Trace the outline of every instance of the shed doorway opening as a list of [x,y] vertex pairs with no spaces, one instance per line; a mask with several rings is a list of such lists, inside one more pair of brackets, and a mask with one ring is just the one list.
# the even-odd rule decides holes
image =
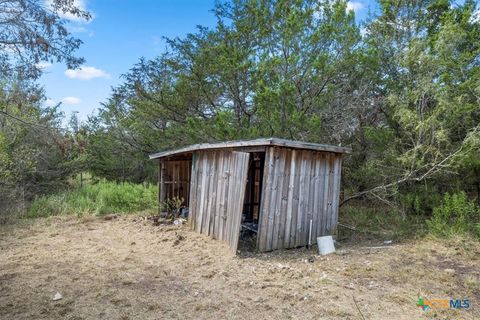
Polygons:
[[192,164],[192,158],[190,154],[189,156],[160,161],[159,176],[159,201],[161,214],[167,215],[167,211],[171,211],[174,203],[178,206],[179,211],[174,213],[177,215],[184,214],[188,214],[189,201],[190,195],[191,172]]
[[256,242],[258,231],[258,227],[262,194],[265,159],[265,152],[251,152],[250,157],[245,192],[244,203],[242,213],[242,221],[240,233],[240,247],[245,250],[254,250],[256,247]]

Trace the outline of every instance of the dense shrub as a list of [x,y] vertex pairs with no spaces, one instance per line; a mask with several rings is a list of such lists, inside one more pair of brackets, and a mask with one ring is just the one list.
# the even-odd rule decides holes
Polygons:
[[464,191],[452,194],[445,194],[441,205],[434,208],[432,217],[427,223],[430,233],[436,236],[443,237],[449,237],[455,235],[463,235],[471,233],[480,239],[480,209],[474,202],[470,201]]
[[27,217],[43,217],[52,215],[71,214],[95,214],[100,215],[112,213],[126,213],[156,209],[158,205],[157,200],[157,188],[153,185],[146,185],[127,183],[101,182],[95,184],[89,185],[76,189],[57,194],[39,197],[34,200],[27,212]]
[[396,199],[404,212],[409,215],[428,215],[432,213],[433,208],[437,206],[441,203],[442,199],[442,195],[438,191],[433,188],[427,188],[424,186],[408,186],[412,191],[403,190],[396,194]]

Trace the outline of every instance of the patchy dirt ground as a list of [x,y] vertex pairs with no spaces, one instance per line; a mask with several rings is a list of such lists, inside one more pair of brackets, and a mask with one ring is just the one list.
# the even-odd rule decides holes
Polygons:
[[[448,245],[429,240],[394,245],[387,248],[367,249],[364,244],[340,244],[339,253],[323,257],[317,256],[314,250],[299,249],[263,254],[249,253],[234,257],[225,245],[220,242],[176,226],[155,226],[134,216],[113,219],[60,217],[34,220],[0,227],[0,319],[200,319],[419,319],[432,318],[471,319],[480,318],[480,246],[476,243],[459,241]],[[470,310],[439,310],[423,311],[415,305],[419,297],[443,299],[449,297],[470,300]],[[64,297],[60,300],[52,301],[57,291]]]

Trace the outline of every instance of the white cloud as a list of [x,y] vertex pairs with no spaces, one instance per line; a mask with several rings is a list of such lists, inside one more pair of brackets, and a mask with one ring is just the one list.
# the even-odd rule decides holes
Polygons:
[[67,105],[76,105],[80,103],[82,101],[79,98],[71,96],[67,96],[69,97],[65,97],[60,101],[63,103]]
[[347,4],[347,11],[354,11],[356,13],[361,10],[365,8],[365,5],[363,3],[356,1],[349,1]]
[[86,80],[90,80],[96,78],[101,78],[110,79],[111,77],[109,74],[102,70],[94,67],[88,66],[84,66],[77,69],[69,69],[65,71],[65,75],[70,78],[73,79]]
[[52,65],[52,63],[44,61],[42,61],[38,63],[35,65],[38,69],[40,69],[44,70],[50,68]]
[[[90,20],[88,20],[88,21],[81,17],[79,17],[70,13],[64,13],[60,11],[58,12],[57,12],[60,17],[67,20],[75,22],[80,22],[85,23],[89,22],[93,20],[93,14],[91,14],[92,16]],[[73,5],[83,11],[88,11],[85,0],[73,0]],[[53,9],[52,4],[53,4],[53,0],[45,0],[45,4],[50,8]]]

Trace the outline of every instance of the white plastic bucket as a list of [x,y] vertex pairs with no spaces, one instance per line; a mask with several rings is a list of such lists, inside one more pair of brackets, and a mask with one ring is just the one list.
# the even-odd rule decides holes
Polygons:
[[333,240],[332,236],[325,236],[321,237],[318,237],[317,239],[317,243],[320,256],[321,255],[325,255],[336,252],[335,251],[335,249]]

